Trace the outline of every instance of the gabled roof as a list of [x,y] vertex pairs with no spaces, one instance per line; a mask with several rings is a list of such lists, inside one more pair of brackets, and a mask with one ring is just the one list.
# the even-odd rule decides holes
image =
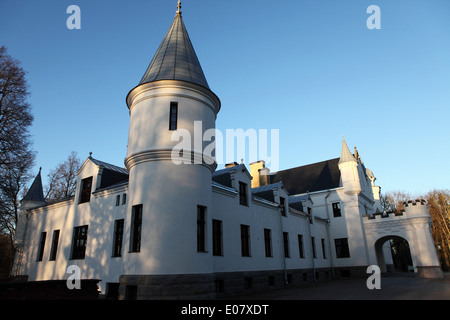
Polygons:
[[231,177],[231,173],[241,171],[246,173],[250,180],[253,179],[251,175],[244,164],[239,164],[241,165],[237,165],[219,170],[215,171],[212,176],[212,180],[220,184],[231,188],[232,186]]
[[147,70],[141,80],[139,85],[160,80],[181,80],[196,84],[204,87],[210,89],[198,59],[182,19],[180,10],[178,10],[174,20],[165,37],[159,47]]
[[41,175],[41,169],[40,169],[31,186],[27,193],[22,200],[23,201],[46,202],[44,197]]
[[282,181],[289,194],[294,195],[323,190],[336,188],[340,186],[340,171],[338,167],[339,158],[328,160],[316,163],[284,170],[270,175],[270,179],[271,183]]

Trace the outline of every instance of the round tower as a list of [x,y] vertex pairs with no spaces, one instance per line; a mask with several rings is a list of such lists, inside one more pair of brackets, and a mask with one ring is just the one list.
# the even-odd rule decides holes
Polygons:
[[339,169],[341,173],[342,184],[344,188],[344,192],[349,195],[355,194],[356,195],[361,193],[361,185],[359,176],[358,171],[358,162],[350,151],[348,147],[344,138],[343,137],[342,143],[342,147],[341,156],[338,165]]
[[[215,129],[215,118],[220,109],[220,99],[210,90],[182,19],[179,0],[175,19],[139,84],[129,92],[126,100],[130,113],[130,122],[127,153],[125,164],[129,172],[129,197],[125,231],[125,250],[121,292],[122,298],[127,295],[127,285],[137,289],[137,298],[151,298],[155,296],[167,298],[174,292],[178,296],[197,296],[213,294],[212,258],[208,236],[211,229],[211,207],[212,197],[211,178],[216,166],[215,160],[202,152],[211,141],[202,142],[205,130]],[[191,147],[182,149],[182,160],[174,158],[180,152],[174,150],[180,142]]]

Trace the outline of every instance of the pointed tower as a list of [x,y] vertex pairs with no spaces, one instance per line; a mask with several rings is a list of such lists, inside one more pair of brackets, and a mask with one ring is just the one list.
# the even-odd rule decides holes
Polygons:
[[[215,129],[215,120],[220,108],[220,100],[210,89],[184,24],[179,0],[175,17],[172,24],[138,85],[130,91],[126,99],[130,115],[129,137],[125,164],[129,172],[129,197],[124,239],[129,248],[125,248],[121,293],[123,298],[126,294],[124,287],[138,285],[136,278],[130,275],[141,275],[141,280],[153,285],[160,285],[167,289],[174,285],[180,290],[179,281],[183,282],[187,292],[176,292],[182,296],[213,294],[212,260],[210,241],[206,241],[206,231],[211,229],[211,208],[212,200],[211,179],[217,165],[212,157],[202,152],[211,141],[202,142],[205,130]],[[165,295],[162,291],[148,295],[152,297]],[[181,142],[184,146],[181,153],[177,148]],[[167,282],[174,277],[179,280],[172,283]],[[196,292],[195,288],[200,288],[201,292]]]
[[359,176],[358,171],[358,162],[350,151],[343,136],[342,141],[342,149],[340,159],[338,163],[338,166],[341,173],[342,184],[344,188],[346,194],[350,195],[355,194],[361,194],[361,185]]
[[41,175],[41,168],[40,168],[38,173],[33,182],[30,188],[27,193],[21,201],[22,209],[27,209],[35,207],[46,204],[45,198],[44,198],[42,182]]

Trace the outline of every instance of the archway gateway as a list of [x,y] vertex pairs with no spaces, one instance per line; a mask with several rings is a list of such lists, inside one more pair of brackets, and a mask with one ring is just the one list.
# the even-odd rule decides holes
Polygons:
[[369,258],[369,263],[379,265],[381,271],[386,273],[387,269],[382,249],[387,240],[394,237],[406,240],[409,246],[411,257],[411,261],[414,268],[414,272],[419,276],[427,278],[443,278],[443,273],[438,258],[431,233],[431,219],[426,204],[425,200],[416,200],[403,203],[405,210],[401,213],[385,213],[377,212],[371,215],[363,215],[363,221]]
[[414,271],[414,263],[413,263],[409,244],[407,240],[401,237],[397,236],[384,236],[376,241],[374,245],[378,263],[377,264],[380,268],[381,272],[407,272]]

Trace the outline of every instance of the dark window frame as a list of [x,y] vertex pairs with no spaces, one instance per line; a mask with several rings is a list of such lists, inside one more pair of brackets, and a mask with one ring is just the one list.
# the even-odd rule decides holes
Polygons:
[[84,226],[80,226],[74,227],[73,234],[72,249],[71,256],[71,260],[80,260],[85,259],[85,253],[87,245],[88,225],[82,225]]
[[222,220],[218,220],[214,219],[212,221],[213,237],[212,235],[213,245],[213,255],[216,256],[223,256],[223,224]]
[[80,193],[79,204],[84,203],[90,202],[91,191],[92,189],[93,177],[91,176],[92,177],[88,177],[81,180]]
[[169,130],[172,131],[177,130],[178,114],[178,102],[170,102],[169,117]]
[[338,239],[334,239],[335,245],[336,254],[336,258],[340,259],[341,258],[350,258],[350,251],[348,242],[348,238],[336,238]]
[[39,242],[38,253],[36,260],[38,262],[42,261],[43,259],[44,252],[45,248],[45,244],[47,232],[41,232],[40,238]]
[[207,208],[204,206],[198,205],[197,208],[197,252],[206,252],[206,217],[207,211],[206,213]]
[[142,220],[143,206],[144,205],[140,204],[138,205],[134,205],[132,208],[132,215],[131,224],[132,222],[130,233],[131,231],[130,238],[130,243],[129,252],[140,252],[141,243],[142,227]]
[[239,181],[239,201],[241,205],[249,206],[248,205],[248,186],[246,183]]
[[117,219],[119,220],[115,220],[114,226],[114,230],[113,247],[112,257],[121,257],[122,255],[123,238],[124,226],[124,219]]
[[289,233],[287,232],[283,232],[283,241],[284,257],[286,258],[290,258],[290,254],[289,239]]
[[264,234],[265,252],[265,256],[268,257],[273,257],[272,244],[272,240],[271,229],[268,229],[264,228]]
[[250,242],[250,226],[241,224],[240,226],[241,232],[241,253],[242,257],[251,257]]
[[340,206],[340,202],[335,202],[333,203],[332,204],[333,216],[336,217],[341,217],[342,215],[341,207]]
[[55,261],[56,259],[56,258],[58,247],[60,232],[59,228],[58,230],[53,230],[52,243],[50,255],[49,261]]

